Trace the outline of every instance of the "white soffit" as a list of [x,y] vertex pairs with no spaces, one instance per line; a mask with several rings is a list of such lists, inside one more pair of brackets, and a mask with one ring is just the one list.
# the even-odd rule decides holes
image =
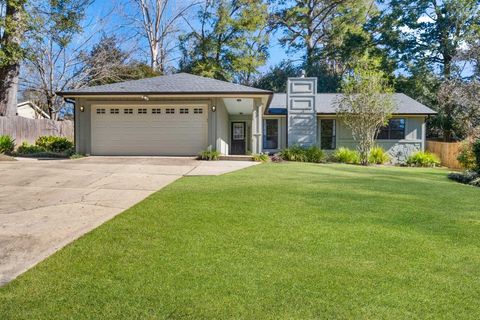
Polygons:
[[241,114],[246,115],[250,115],[252,114],[253,106],[253,99],[245,98],[223,98],[224,103],[229,114],[234,115],[239,115]]

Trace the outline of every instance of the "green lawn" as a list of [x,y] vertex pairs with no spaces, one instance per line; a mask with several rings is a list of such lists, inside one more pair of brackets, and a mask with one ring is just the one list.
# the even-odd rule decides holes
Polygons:
[[0,319],[125,319],[189,318],[304,319],[314,318],[467,319],[480,319],[480,189],[448,181],[445,170],[283,163],[262,165],[218,177],[193,177],[183,178],[68,246],[0,290]]

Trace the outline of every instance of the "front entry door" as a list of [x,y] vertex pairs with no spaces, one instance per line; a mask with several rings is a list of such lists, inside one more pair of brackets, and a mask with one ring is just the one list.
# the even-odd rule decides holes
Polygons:
[[244,155],[246,152],[245,146],[246,138],[246,126],[245,122],[232,122],[232,128],[231,135],[232,139],[231,148],[231,154],[234,155]]

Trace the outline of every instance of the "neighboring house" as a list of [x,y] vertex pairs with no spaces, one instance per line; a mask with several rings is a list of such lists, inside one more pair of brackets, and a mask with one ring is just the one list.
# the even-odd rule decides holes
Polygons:
[[[225,155],[234,155],[265,152],[274,152],[291,145],[317,145],[326,150],[332,150],[341,146],[354,147],[354,141],[348,128],[337,119],[335,102],[338,94],[316,94],[317,78],[289,78],[287,93],[278,93],[187,74],[181,73],[172,75],[79,89],[58,93],[65,98],[75,101],[75,131],[77,152],[92,155],[195,155],[205,149],[215,149]],[[425,119],[436,112],[403,94],[395,94],[398,107],[388,127],[381,131],[377,142],[400,161],[413,151],[425,149]]]
[[21,117],[33,119],[50,119],[50,116],[42,110],[36,105],[32,102],[30,101],[26,101],[21,103],[17,104],[17,115]]

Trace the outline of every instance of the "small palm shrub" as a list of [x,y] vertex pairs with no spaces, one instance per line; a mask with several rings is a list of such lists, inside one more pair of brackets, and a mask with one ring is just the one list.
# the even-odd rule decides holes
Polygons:
[[307,158],[305,148],[303,148],[297,145],[295,145],[288,148],[281,150],[279,154],[284,160],[289,161],[303,162],[307,162]]
[[427,152],[420,151],[413,154],[408,157],[406,163],[408,166],[419,167],[434,167],[440,165],[440,161],[438,157],[435,154]]
[[371,149],[369,156],[369,163],[374,164],[383,164],[387,163],[390,159],[390,156],[386,153],[384,149],[380,147],[375,147]]
[[73,148],[73,142],[68,139],[64,137],[52,136],[41,136],[35,141],[35,145],[43,148],[47,151],[54,152],[68,152],[72,150]]
[[213,150],[205,150],[207,151],[202,151],[199,155],[199,159],[201,160],[205,160],[210,161],[219,160],[220,154],[220,152]]
[[14,151],[15,145],[15,140],[10,137],[11,136],[5,135],[1,135],[0,138],[0,154],[10,154]]
[[297,145],[284,149],[278,154],[283,160],[301,162],[308,162],[319,163],[324,161],[326,157],[324,152],[317,146],[303,147]]
[[360,162],[360,155],[358,151],[349,149],[344,147],[342,147],[337,150],[334,153],[332,158],[335,162],[351,164],[359,164]]
[[325,161],[326,156],[325,154],[319,147],[315,146],[311,146],[305,150],[306,152],[306,157],[308,162],[316,163],[320,163]]
[[262,153],[258,154],[251,155],[253,156],[252,157],[253,161],[258,162],[266,162],[270,161],[270,156],[269,158],[268,154]]
[[36,145],[31,145],[26,142],[23,142],[22,145],[19,146],[17,150],[17,153],[20,155],[29,155],[43,153],[47,152],[47,151],[44,147]]

